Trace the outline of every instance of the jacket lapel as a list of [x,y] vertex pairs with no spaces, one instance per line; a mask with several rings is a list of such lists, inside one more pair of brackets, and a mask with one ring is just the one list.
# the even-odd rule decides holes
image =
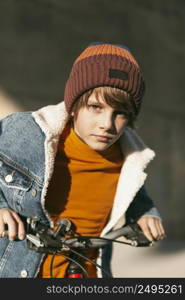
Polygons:
[[60,135],[64,128],[68,120],[69,116],[65,108],[64,101],[56,105],[50,105],[42,108],[37,111],[33,112],[32,115],[36,122],[44,133],[46,138],[45,139],[44,147],[45,151],[45,171],[44,184],[41,197],[41,202],[42,208],[49,221],[51,226],[53,226],[53,222],[50,216],[45,208],[45,199],[48,187],[54,168],[54,163],[57,150],[58,143]]
[[[143,185],[147,176],[144,170],[148,164],[155,156],[154,152],[146,146],[140,138],[135,132],[135,131],[129,128],[126,128],[120,140],[121,148],[125,158],[121,171],[117,186],[117,189],[115,195],[114,202],[111,214],[109,221],[104,229],[101,234],[102,235],[106,234],[111,228],[115,226],[118,221],[123,217],[127,209],[139,190]],[[123,226],[124,218],[122,224]]]

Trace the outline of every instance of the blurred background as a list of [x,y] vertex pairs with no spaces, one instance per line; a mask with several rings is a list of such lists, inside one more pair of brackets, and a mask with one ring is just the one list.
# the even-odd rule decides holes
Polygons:
[[168,238],[149,249],[133,249],[127,246],[114,245],[113,262],[114,277],[185,277],[185,200],[185,139],[184,135],[185,123],[185,91],[184,87],[185,53],[185,0],[91,0],[0,0],[0,119],[15,111],[35,110],[49,104],[55,104],[63,100],[64,86],[74,60],[91,41],[100,41],[125,44],[129,47],[142,67],[147,87],[140,116],[137,125],[139,133],[147,144],[157,153],[156,157],[148,169],[149,176],[146,185],[149,192],[161,213]]

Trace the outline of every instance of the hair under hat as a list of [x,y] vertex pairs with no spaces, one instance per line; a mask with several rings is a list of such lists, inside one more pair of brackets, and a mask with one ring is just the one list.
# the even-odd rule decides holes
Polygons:
[[144,80],[139,66],[136,60],[126,46],[106,43],[93,43],[88,46],[75,61],[66,83],[64,95],[64,99],[67,111],[70,113],[73,104],[82,94],[91,89],[102,86],[109,86],[121,89],[131,94],[134,103],[136,116],[140,110],[141,102],[145,88]]

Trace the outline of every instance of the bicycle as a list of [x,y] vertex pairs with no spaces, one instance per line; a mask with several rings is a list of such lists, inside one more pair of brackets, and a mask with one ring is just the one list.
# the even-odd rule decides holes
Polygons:
[[[108,233],[103,237],[81,236],[76,236],[70,221],[66,219],[59,219],[54,230],[45,225],[41,223],[38,218],[27,218],[27,244],[30,249],[40,252],[51,254],[53,255],[50,265],[50,277],[53,278],[53,263],[55,255],[61,255],[68,259],[70,262],[69,266],[67,270],[66,278],[82,278],[89,277],[87,272],[83,266],[83,262],[84,260],[88,261],[97,267],[102,269],[103,272],[110,277],[112,276],[98,264],[94,262],[86,256],[87,251],[92,248],[97,248],[104,247],[108,244],[114,242],[130,245],[136,247],[146,247],[153,245],[153,242],[149,241],[144,235],[136,223],[127,225],[115,230]],[[115,240],[121,237],[125,237],[126,241]],[[68,254],[64,254],[65,251]]]

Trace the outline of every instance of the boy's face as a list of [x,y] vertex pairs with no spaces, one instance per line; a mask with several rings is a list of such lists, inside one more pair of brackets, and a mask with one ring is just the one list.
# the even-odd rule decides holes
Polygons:
[[128,122],[127,118],[125,117],[124,110],[117,109],[110,106],[100,97],[97,99],[94,93],[92,93],[88,100],[87,106],[80,108],[77,115],[74,119],[74,130],[81,140],[92,148],[96,151],[101,151],[105,150],[118,140]]

